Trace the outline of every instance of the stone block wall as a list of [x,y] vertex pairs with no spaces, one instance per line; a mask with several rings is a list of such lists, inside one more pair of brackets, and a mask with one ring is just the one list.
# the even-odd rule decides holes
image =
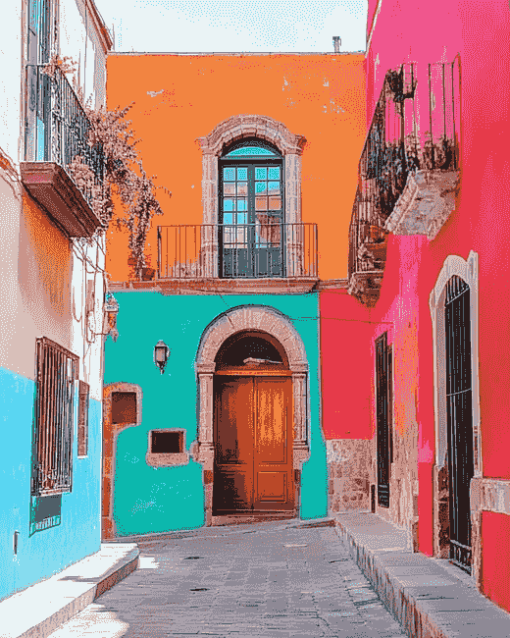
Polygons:
[[326,441],[329,486],[328,493],[328,506],[330,515],[340,512],[351,510],[370,510],[371,506],[370,497],[370,486],[374,481],[372,468],[373,445],[372,440],[338,439]]

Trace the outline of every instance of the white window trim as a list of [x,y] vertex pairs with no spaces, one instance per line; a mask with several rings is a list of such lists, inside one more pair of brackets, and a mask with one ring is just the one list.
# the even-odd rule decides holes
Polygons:
[[445,289],[447,283],[452,276],[457,275],[467,283],[470,289],[471,350],[473,420],[473,436],[474,478],[483,476],[481,431],[480,424],[479,364],[478,350],[479,330],[478,295],[478,254],[471,250],[467,261],[457,255],[451,255],[447,257],[440,272],[435,286],[430,295],[429,302],[432,321],[433,335],[435,431],[436,454],[435,463],[438,468],[442,468],[445,463],[447,444],[446,377],[445,324],[444,309]]

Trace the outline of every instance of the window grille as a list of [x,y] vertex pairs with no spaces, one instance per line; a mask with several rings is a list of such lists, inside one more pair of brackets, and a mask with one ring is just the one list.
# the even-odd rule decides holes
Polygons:
[[33,481],[33,494],[40,496],[49,495],[72,491],[72,484],[73,397],[74,391],[74,381],[77,376],[78,357],[47,338],[39,338],[37,342],[37,382],[34,474]]
[[393,358],[392,346],[387,343],[387,333],[383,333],[376,341],[376,385],[377,391],[376,395],[377,421],[377,493],[379,506],[388,508],[390,504],[390,468],[393,454],[392,447],[392,417],[393,391],[392,380]]
[[79,381],[79,397],[78,420],[78,456],[87,456],[88,450],[88,413],[90,388],[88,384],[82,381]]
[[450,508],[450,561],[470,573],[472,561],[470,495],[470,481],[474,474],[471,349],[470,288],[459,276],[453,276],[446,284],[445,307],[446,363],[447,367],[446,386],[448,437],[448,449]]

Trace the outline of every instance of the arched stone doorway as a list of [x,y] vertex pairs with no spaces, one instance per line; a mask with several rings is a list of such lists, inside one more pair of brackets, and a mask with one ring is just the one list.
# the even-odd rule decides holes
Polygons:
[[[213,525],[213,504],[218,511],[229,509],[218,498],[213,499],[215,479],[221,476],[221,458],[217,457],[217,452],[221,447],[215,437],[219,427],[215,422],[215,402],[221,401],[224,392],[232,396],[238,390],[221,379],[244,377],[247,381],[239,384],[247,401],[259,401],[260,390],[267,397],[272,396],[276,402],[286,407],[291,416],[290,437],[292,452],[283,471],[291,480],[287,487],[293,490],[282,509],[294,514],[299,505],[299,488],[302,463],[309,458],[309,442],[307,422],[308,389],[307,378],[308,365],[302,341],[289,319],[275,309],[262,306],[245,306],[232,309],[220,316],[204,331],[198,351],[196,365],[199,389],[198,435],[194,458],[203,465],[205,489],[206,525]],[[249,515],[252,508],[264,509],[264,498],[259,498],[264,489],[256,492],[253,486],[254,496],[248,507],[239,507],[244,516]],[[256,481],[256,472],[264,471],[275,473],[278,468],[254,466],[252,477]],[[253,351],[254,343],[259,349],[260,357],[243,356]],[[260,359],[264,363],[250,361],[244,363],[245,359]],[[234,352],[238,355],[239,361],[231,359]],[[273,509],[278,510],[273,499]],[[232,399],[234,406],[237,399]]]

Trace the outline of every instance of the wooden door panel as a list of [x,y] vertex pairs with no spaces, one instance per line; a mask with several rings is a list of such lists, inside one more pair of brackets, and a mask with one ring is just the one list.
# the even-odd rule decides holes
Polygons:
[[253,467],[251,463],[250,466],[222,466],[218,468],[215,474],[215,478],[213,496],[213,508],[217,514],[237,512],[251,512],[253,500]]
[[258,464],[262,465],[287,464],[288,450],[287,395],[285,391],[288,383],[288,379],[257,379],[256,383],[257,391],[257,409],[255,435],[255,453]]
[[274,502],[285,503],[287,499],[287,472],[276,472],[258,471],[257,476],[256,493],[260,502],[267,503]]
[[253,464],[253,380],[249,378],[216,378],[215,382],[217,389],[215,394],[216,400],[216,461],[217,465],[242,463]]
[[294,506],[292,452],[293,435],[291,418],[292,408],[292,382],[290,378],[239,377],[217,376],[214,381],[215,395],[215,431],[216,451],[214,473],[213,508],[215,515],[234,513],[249,513],[293,510]]
[[255,383],[255,430],[254,473],[256,480],[254,499],[254,510],[290,510],[294,507],[292,452],[292,442],[293,438],[292,423],[290,418],[292,403],[292,381],[288,378],[256,378]]

